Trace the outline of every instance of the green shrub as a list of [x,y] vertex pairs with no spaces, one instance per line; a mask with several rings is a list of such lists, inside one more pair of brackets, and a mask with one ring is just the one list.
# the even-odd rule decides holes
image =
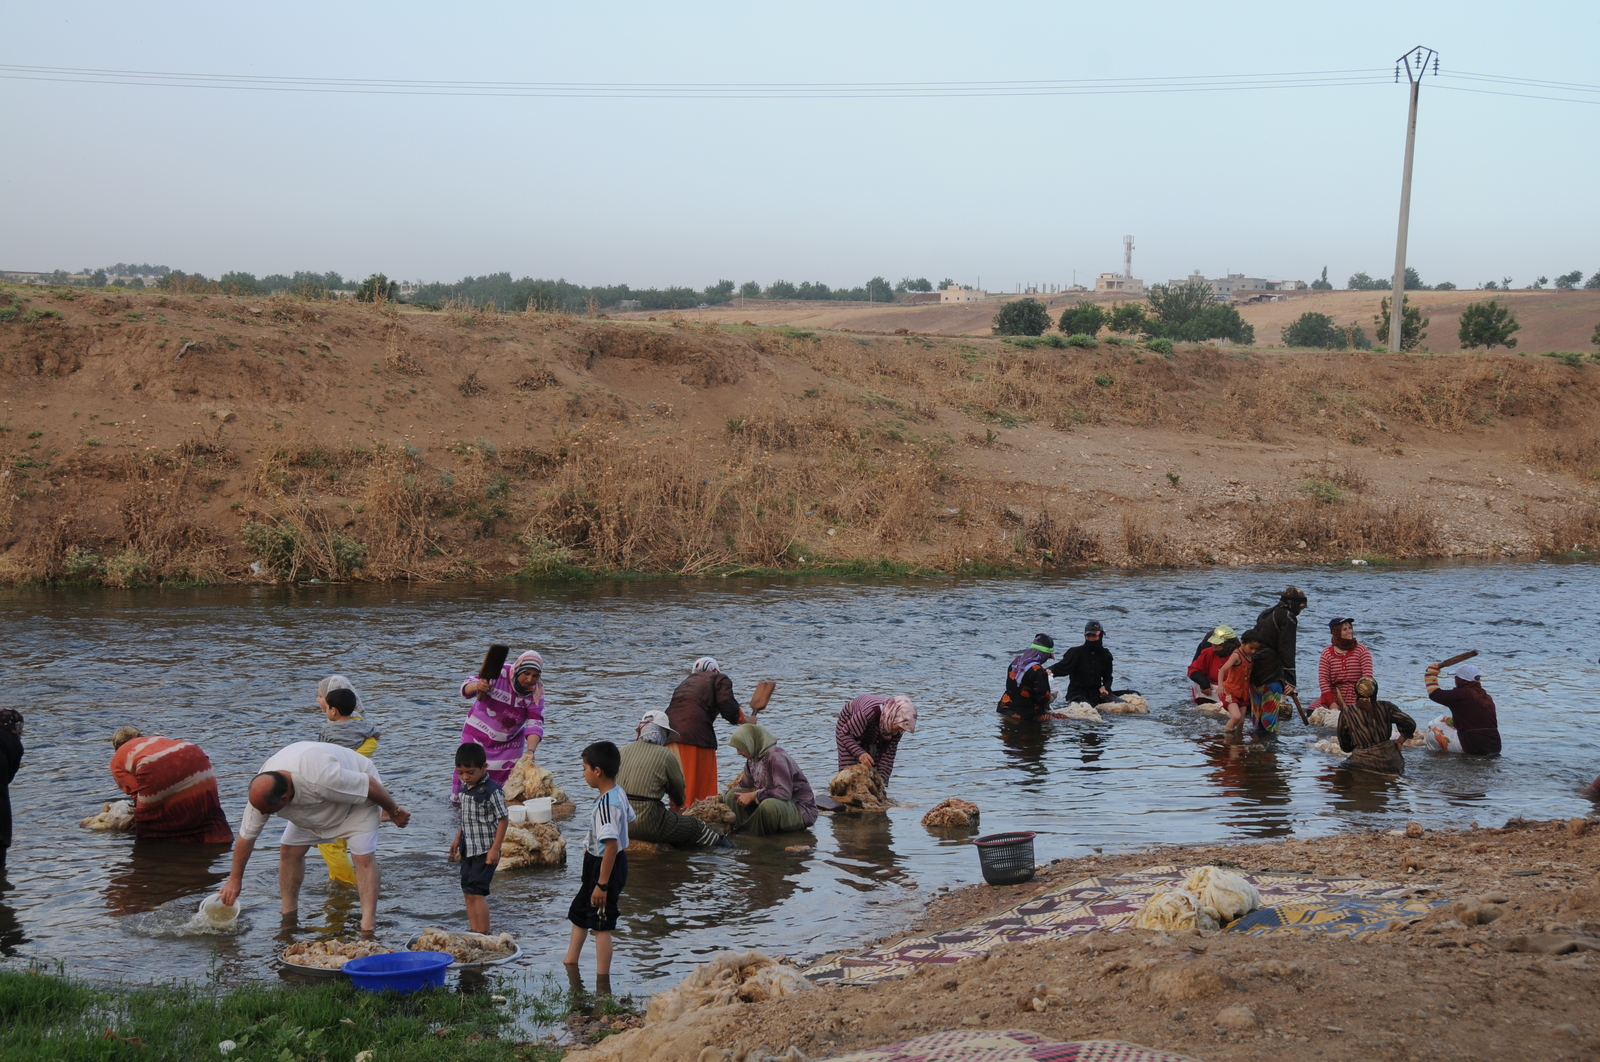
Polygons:
[[1341,504],[1344,498],[1344,493],[1340,486],[1330,480],[1318,478],[1311,478],[1303,482],[1299,489],[1303,492],[1311,495],[1326,504]]
[[1051,321],[1049,313],[1041,303],[1032,299],[1021,299],[1004,304],[996,315],[992,329],[994,335],[1039,336],[1050,327]]
[[20,308],[15,305],[8,305],[10,306],[0,307],[0,322],[9,322],[14,320],[19,316]]
[[1553,352],[1547,352],[1546,356],[1554,358],[1560,361],[1565,365],[1576,368],[1581,366],[1585,356],[1580,352]]
[[111,587],[126,588],[144,585],[151,581],[150,558],[130,548],[125,548],[105,562],[103,581]]
[[1096,385],[1103,388],[1107,388],[1113,385],[1115,381],[1113,376],[1107,375],[1097,375],[1094,379]]
[[269,525],[250,520],[241,530],[240,535],[247,548],[258,556],[263,566],[275,575],[290,578],[295,572],[301,543],[296,529],[283,524]]
[[1107,315],[1099,305],[1084,300],[1063,310],[1059,323],[1059,330],[1066,335],[1080,334],[1092,336],[1096,335],[1104,325]]
[[1147,317],[1144,305],[1137,303],[1113,303],[1109,317],[1109,327],[1114,333],[1135,334],[1145,330],[1147,323]]
[[[1508,308],[1499,307],[1495,299],[1485,302],[1469,304],[1461,313],[1458,335],[1462,348],[1483,347],[1487,349],[1499,345],[1514,349],[1518,340],[1511,335],[1521,327]],[[1406,311],[1409,318],[1410,307]]]
[[62,569],[67,578],[74,581],[98,582],[104,570],[101,559],[96,553],[77,546],[69,549],[62,563]]
[[1066,337],[1065,342],[1068,346],[1079,348],[1092,348],[1098,346],[1098,342],[1093,335],[1081,333],[1070,334]]
[[1167,358],[1172,356],[1174,347],[1172,341],[1164,337],[1157,337],[1148,341],[1146,345],[1149,349],[1158,353]]

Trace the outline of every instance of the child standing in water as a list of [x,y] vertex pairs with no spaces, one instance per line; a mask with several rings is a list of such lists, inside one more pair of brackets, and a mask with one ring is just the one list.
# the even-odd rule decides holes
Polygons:
[[584,845],[582,884],[570,906],[568,917],[573,926],[564,963],[571,974],[575,973],[585,939],[591,931],[594,935],[599,991],[608,993],[613,933],[618,919],[620,895],[627,879],[628,824],[636,817],[622,789],[614,783],[621,761],[620,751],[612,742],[602,741],[587,746],[582,753],[584,781],[597,792]]
[[[375,726],[360,716],[360,699],[345,677],[336,675],[325,679],[319,684],[318,701],[326,720],[315,740],[345,747],[370,758],[376,751],[379,735]],[[348,854],[347,840],[341,838],[318,846],[332,880],[351,885],[356,885],[354,868]]]
[[1222,702],[1230,715],[1225,731],[1242,731],[1246,707],[1250,702],[1250,681],[1252,661],[1261,643],[1260,635],[1252,629],[1241,636],[1239,646],[1222,666],[1218,675],[1218,684],[1222,690]]
[[483,934],[491,932],[488,899],[492,879],[501,856],[502,844],[510,821],[501,786],[487,775],[487,756],[482,746],[471,742],[460,744],[455,759],[456,773],[460,781],[461,825],[451,845],[450,858],[460,857],[461,880],[465,906],[471,931]]

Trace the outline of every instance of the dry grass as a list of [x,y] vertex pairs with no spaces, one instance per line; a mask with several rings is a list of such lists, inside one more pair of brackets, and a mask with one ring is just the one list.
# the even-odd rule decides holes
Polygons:
[[1565,507],[1554,517],[1549,519],[1545,525],[1546,551],[1553,554],[1582,553],[1600,552],[1600,506],[1593,503],[1584,503]]
[[1366,554],[1398,558],[1428,556],[1439,544],[1438,518],[1424,506],[1397,503],[1386,507],[1365,502],[1332,505],[1307,497],[1272,506],[1256,505],[1241,507],[1241,545],[1261,553]]
[[1099,537],[1082,526],[1075,517],[1058,513],[1053,507],[1047,505],[1024,523],[1023,531],[1030,549],[1048,551],[1050,561],[1058,565],[1080,565],[1100,560],[1102,547]]
[[1151,568],[1173,568],[1185,566],[1189,561],[1180,545],[1166,531],[1152,531],[1143,515],[1132,510],[1123,510],[1121,521],[1125,550],[1133,566]]
[[1600,479],[1600,432],[1591,427],[1583,430],[1556,434],[1547,440],[1529,445],[1528,452],[1530,461],[1544,468],[1577,475],[1592,479]]

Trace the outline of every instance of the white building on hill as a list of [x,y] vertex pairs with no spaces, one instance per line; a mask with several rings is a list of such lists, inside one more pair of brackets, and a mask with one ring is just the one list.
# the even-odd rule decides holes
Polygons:
[[941,304],[958,303],[974,303],[986,300],[989,294],[985,291],[966,286],[953,286],[942,289],[939,294]]
[[1107,292],[1135,296],[1142,296],[1144,287],[1142,279],[1129,276],[1119,273],[1111,272],[1100,274],[1096,279],[1094,291],[1099,292]]
[[1237,273],[1231,273],[1222,278],[1207,278],[1197,270],[1186,278],[1169,280],[1169,285],[1175,287],[1188,283],[1203,283],[1209,285],[1214,295],[1219,299],[1226,300],[1251,292],[1306,289],[1307,285],[1301,281],[1281,281],[1264,278],[1250,277]]

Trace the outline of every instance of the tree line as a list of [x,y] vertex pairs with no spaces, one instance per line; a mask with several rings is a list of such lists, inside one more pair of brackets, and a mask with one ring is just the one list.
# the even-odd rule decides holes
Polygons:
[[1114,303],[1109,307],[1083,300],[1066,308],[1056,322],[1042,303],[1028,298],[1006,303],[997,314],[992,329],[996,335],[1041,336],[1054,325],[1063,336],[1093,338],[1105,327],[1113,332],[1155,339],[1193,342],[1224,339],[1243,345],[1254,344],[1255,332],[1234,307],[1219,300],[1209,284],[1196,280],[1174,285],[1153,285],[1146,293],[1147,305],[1136,303]]

